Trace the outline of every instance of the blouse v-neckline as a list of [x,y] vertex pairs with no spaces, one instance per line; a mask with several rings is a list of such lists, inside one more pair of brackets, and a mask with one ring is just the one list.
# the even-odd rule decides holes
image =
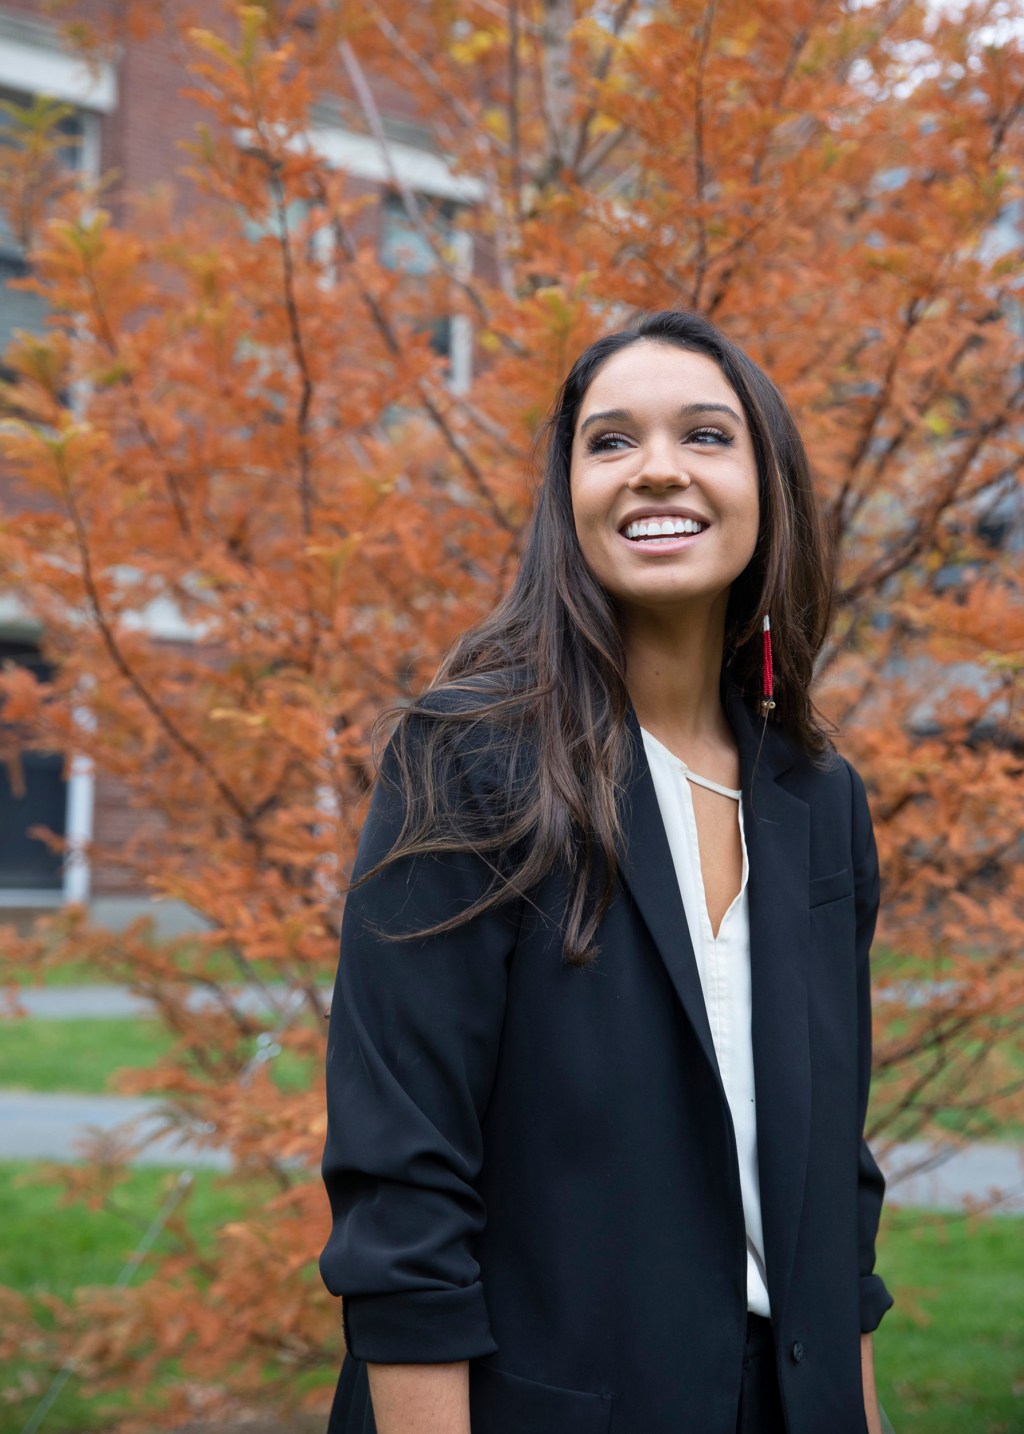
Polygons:
[[687,764],[645,728],[640,727],[644,737],[656,745],[683,773],[690,782],[728,798],[740,801],[742,794],[742,789],[732,789],[700,775],[693,771]]
[[[673,856],[692,940],[696,948],[706,941],[710,950],[727,951],[734,938],[734,924],[744,928],[740,943],[748,943],[746,895],[749,871],[741,796],[741,790],[728,788],[692,772],[688,765],[642,726],[643,743],[654,747],[653,755],[648,746],[648,758],[657,757],[661,765],[676,771],[686,778],[679,791],[681,825],[670,814],[672,809],[666,793],[656,778],[655,785]],[[695,808],[687,783],[707,787],[737,802],[742,858],[741,883],[723,914],[716,933],[713,926],[707,901]],[[692,874],[692,886],[678,866],[681,856],[678,843],[684,839],[687,850],[687,864]]]

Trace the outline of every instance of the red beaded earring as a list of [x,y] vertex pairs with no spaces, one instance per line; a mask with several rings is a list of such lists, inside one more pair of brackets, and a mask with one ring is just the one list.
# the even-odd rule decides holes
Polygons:
[[774,677],[770,617],[766,614],[763,619],[763,668],[762,697],[760,706],[762,715],[766,717],[776,706],[773,696],[774,688]]

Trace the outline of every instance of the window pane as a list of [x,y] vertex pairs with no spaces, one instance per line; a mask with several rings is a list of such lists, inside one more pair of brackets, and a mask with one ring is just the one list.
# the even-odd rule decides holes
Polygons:
[[[9,288],[9,280],[26,276],[28,270],[17,234],[9,221],[9,216],[0,209],[0,359],[6,351],[17,329],[40,333],[44,326],[47,309],[43,300],[32,294],[18,292]],[[58,173],[75,174],[82,170],[84,125],[81,115],[75,113],[62,116],[55,128],[65,141],[54,153]],[[16,117],[4,108],[5,104],[27,109],[33,105],[33,96],[0,89],[0,164],[4,161],[4,150],[20,146],[19,129]]]
[[[60,754],[25,752],[21,754],[19,779],[12,782],[12,773],[0,763],[0,890],[61,890],[63,882],[61,854],[52,852],[39,838],[28,835],[30,828],[40,825],[62,836],[65,832],[66,808],[66,785],[63,774],[63,759]],[[0,662],[13,661],[28,667],[44,680],[49,674],[37,651],[30,643],[0,641]]]

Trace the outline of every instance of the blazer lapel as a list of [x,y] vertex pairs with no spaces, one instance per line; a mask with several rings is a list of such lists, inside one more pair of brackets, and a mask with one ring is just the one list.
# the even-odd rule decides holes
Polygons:
[[626,804],[624,815],[625,849],[621,854],[621,873],[648,928],[673,985],[721,1089],[721,1081],[697,966],[670,850],[636,715],[629,705],[627,721],[633,745],[633,765],[627,781]]
[[[778,730],[756,720],[731,683],[723,682],[725,707],[739,748],[748,864],[752,999],[752,1037],[756,1092],[759,1179],[769,1291],[776,1318],[782,1311],[794,1259],[807,1166],[811,1102],[806,968],[809,930],[809,810],[805,802],[791,794],[779,780],[803,757]],[[628,778],[621,874],[628,885],[725,1099],[698,972],[666,835],[636,716],[630,705],[627,720],[633,742],[633,766]]]
[[781,1315],[793,1263],[804,1191],[810,1129],[811,1099],[807,977],[810,849],[809,807],[786,789],[781,779],[803,757],[780,732],[754,719],[736,691],[726,687],[726,709],[740,748],[745,833],[748,852],[752,999],[752,1035],[756,1093],[759,1176],[768,1281],[774,1316]]

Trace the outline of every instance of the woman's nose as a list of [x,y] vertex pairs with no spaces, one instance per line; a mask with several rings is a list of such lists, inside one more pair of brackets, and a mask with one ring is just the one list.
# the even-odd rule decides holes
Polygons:
[[684,458],[676,444],[656,443],[643,451],[642,459],[629,483],[632,488],[648,489],[687,488],[692,480],[685,470]]

